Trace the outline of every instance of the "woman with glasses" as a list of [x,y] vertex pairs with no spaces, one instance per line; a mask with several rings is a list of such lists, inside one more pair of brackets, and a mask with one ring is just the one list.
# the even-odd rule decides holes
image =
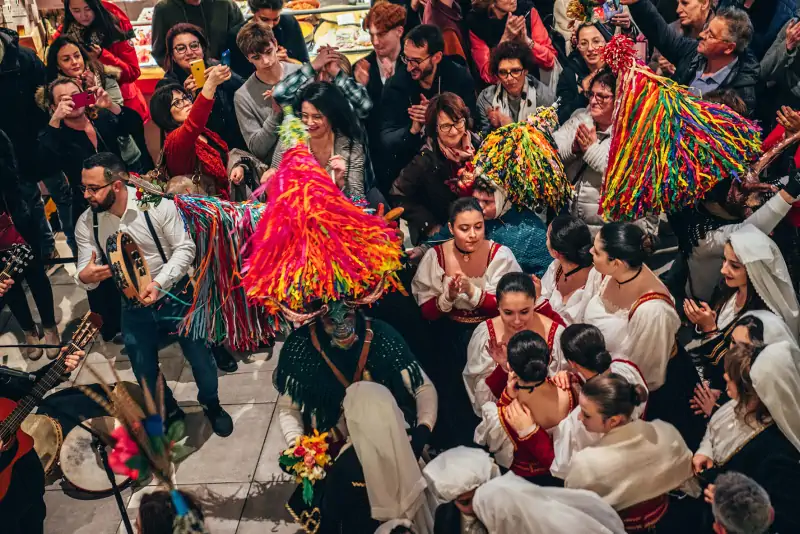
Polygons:
[[[165,59],[165,74],[163,79],[158,82],[156,89],[168,84],[180,84],[193,99],[199,94],[199,89],[191,73],[191,62],[204,59],[206,68],[220,64],[216,60],[212,60],[207,57],[208,44],[206,36],[199,27],[186,23],[180,23],[172,27],[167,34],[165,43],[168,54]],[[239,127],[234,106],[234,95],[244,82],[236,73],[232,74],[217,90],[208,124],[209,129],[217,133],[225,142],[229,149],[237,149],[248,150]]]
[[463,372],[464,382],[475,413],[480,417],[483,406],[488,402],[495,402],[501,397],[508,378],[508,358],[507,349],[509,341],[516,333],[524,331],[534,332],[546,341],[549,356],[547,373],[549,377],[567,368],[561,349],[560,339],[564,328],[563,323],[541,313],[536,306],[536,289],[531,276],[521,273],[507,273],[500,279],[496,291],[499,315],[480,324],[473,333],[468,347],[467,362]]
[[588,85],[588,107],[576,111],[569,120],[554,132],[554,138],[568,177],[575,186],[575,194],[570,207],[571,213],[587,222],[593,234],[597,232],[604,222],[598,211],[600,206],[600,194],[607,165],[612,133],[612,119],[616,86],[616,78],[608,68],[596,73]]
[[556,426],[577,406],[577,393],[570,388],[560,390],[548,377],[552,359],[549,345],[538,333],[523,329],[508,339],[507,356],[508,378],[498,402],[488,402],[482,406],[482,420],[475,433],[475,442],[492,452],[498,464],[541,486],[558,486],[562,483],[550,474],[550,468],[555,455],[552,438],[547,431]]
[[548,106],[553,104],[555,97],[554,92],[529,73],[537,71],[533,55],[528,47],[521,43],[513,41],[506,41],[497,46],[491,55],[490,70],[493,76],[499,79],[498,83],[488,87],[481,92],[477,100],[478,114],[478,131],[485,136],[493,130],[511,123],[523,121],[536,110],[537,106]]
[[448,219],[448,209],[452,201],[469,193],[459,182],[459,172],[472,157],[480,141],[478,136],[469,130],[471,126],[469,109],[457,94],[446,92],[429,100],[425,116],[425,130],[428,138],[420,153],[401,172],[394,182],[390,194],[394,201],[405,210],[403,217],[408,223],[411,240],[415,245],[438,232]]
[[556,90],[556,95],[559,100],[558,117],[561,124],[565,123],[573,114],[577,110],[588,106],[588,100],[589,84],[593,76],[605,66],[603,58],[603,49],[612,36],[608,28],[599,22],[591,23],[587,22],[579,25],[572,39],[574,49],[563,66],[563,70],[560,74]]
[[145,124],[149,119],[149,111],[143,95],[135,83],[141,73],[137,53],[129,41],[135,36],[130,20],[123,10],[112,3],[100,0],[64,0],[64,22],[54,35],[54,39],[62,35],[72,37],[86,48],[90,57],[105,65],[119,70],[118,82],[125,106],[137,112]]
[[[365,201],[364,156],[363,134],[357,118],[339,89],[330,82],[313,82],[300,90],[294,108],[294,113],[299,116],[306,126],[309,136],[309,148],[319,164],[324,167],[341,191],[352,200],[361,202]],[[278,169],[286,148],[279,139],[272,160],[272,169]]]

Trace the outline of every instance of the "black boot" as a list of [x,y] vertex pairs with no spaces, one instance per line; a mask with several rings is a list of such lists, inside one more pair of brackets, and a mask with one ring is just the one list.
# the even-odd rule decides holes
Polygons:
[[228,437],[233,431],[233,422],[230,416],[221,406],[218,401],[203,407],[204,413],[210,422],[214,433],[222,437]]
[[213,345],[211,348],[217,367],[222,371],[230,373],[238,370],[238,365],[236,361],[227,349],[222,345]]

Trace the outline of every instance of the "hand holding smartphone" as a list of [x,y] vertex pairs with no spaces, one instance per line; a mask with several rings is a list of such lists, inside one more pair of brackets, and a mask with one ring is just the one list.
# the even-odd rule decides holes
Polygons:
[[199,59],[191,62],[190,65],[190,69],[196,85],[196,89],[202,89],[205,83],[205,73],[206,67],[203,59]]
[[72,99],[75,109],[92,105],[96,104],[96,97],[94,93],[88,91],[72,95]]
[[222,52],[221,57],[221,64],[230,67],[231,60],[230,59],[230,51],[229,49]]

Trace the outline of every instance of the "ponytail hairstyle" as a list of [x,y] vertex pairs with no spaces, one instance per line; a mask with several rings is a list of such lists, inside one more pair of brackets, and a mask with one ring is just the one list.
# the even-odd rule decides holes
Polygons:
[[637,268],[643,265],[644,261],[655,251],[655,237],[651,234],[646,233],[636,224],[628,222],[612,222],[604,225],[600,230],[599,234],[605,251],[611,260],[617,259],[624,262],[631,268]]
[[462,197],[452,202],[450,206],[449,215],[449,223],[454,226],[456,218],[461,212],[476,211],[483,216],[483,212],[480,205],[477,200],[471,197]]
[[550,248],[561,255],[568,261],[582,267],[588,267],[592,265],[592,257],[590,252],[592,245],[592,236],[588,226],[582,219],[569,215],[559,215],[550,223],[549,236]]
[[566,359],[597,374],[604,373],[610,366],[612,358],[606,347],[603,335],[597,327],[587,324],[574,324],[566,327],[562,334],[560,341],[563,354]]
[[621,416],[628,420],[636,407],[647,401],[648,395],[646,388],[639,384],[633,385],[620,375],[612,373],[595,376],[585,383],[582,390],[582,395],[596,404],[599,412],[604,421],[614,416]]
[[503,296],[507,293],[522,293],[534,300],[537,298],[535,285],[531,276],[520,272],[511,272],[503,275],[498,282],[496,289],[496,298],[498,302],[502,300]]
[[730,380],[736,385],[738,396],[734,410],[737,415],[749,425],[768,424],[772,419],[768,409],[760,399],[752,383],[750,374],[752,364],[762,349],[763,345],[757,347],[744,344],[736,344],[727,351],[724,358],[724,369]]
[[539,385],[547,379],[550,356],[549,348],[545,340],[533,331],[523,330],[513,335],[509,341],[507,350],[509,366],[521,380]]

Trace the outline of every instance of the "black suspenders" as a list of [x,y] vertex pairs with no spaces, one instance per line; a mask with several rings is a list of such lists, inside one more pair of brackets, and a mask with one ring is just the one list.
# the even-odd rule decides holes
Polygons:
[[[144,211],[145,220],[163,263],[167,263],[167,258],[148,211]],[[92,213],[93,221],[93,231],[95,242],[101,253],[101,256],[104,264],[109,265],[109,263],[105,252],[105,248],[99,243],[99,226],[97,213],[93,211]]]

